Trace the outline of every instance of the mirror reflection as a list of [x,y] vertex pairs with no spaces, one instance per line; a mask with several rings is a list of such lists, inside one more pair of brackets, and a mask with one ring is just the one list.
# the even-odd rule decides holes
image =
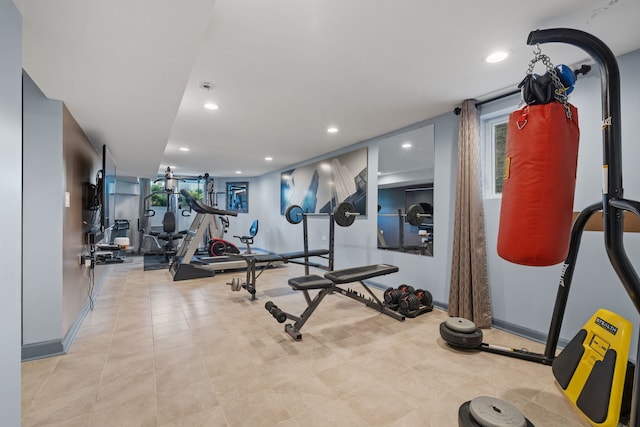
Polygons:
[[[433,256],[433,214],[434,148],[434,125],[431,124],[391,136],[380,141],[378,167],[378,249],[390,250],[429,256]],[[420,212],[416,220],[415,212]]]

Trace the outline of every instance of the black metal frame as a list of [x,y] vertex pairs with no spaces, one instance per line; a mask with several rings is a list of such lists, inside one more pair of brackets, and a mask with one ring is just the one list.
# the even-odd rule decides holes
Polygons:
[[[531,45],[547,43],[566,43],[581,48],[591,56],[600,69],[601,79],[603,131],[603,192],[602,201],[591,205],[582,210],[576,219],[571,231],[569,251],[564,263],[544,354],[530,353],[524,350],[518,350],[482,343],[480,350],[550,365],[554,359],[581,239],[586,224],[594,213],[603,211],[604,241],[609,260],[638,312],[640,313],[640,280],[625,251],[623,242],[624,224],[624,211],[628,211],[640,217],[640,202],[623,198],[621,136],[620,78],[616,57],[601,40],[590,34],[576,29],[558,28],[532,31],[528,37],[527,44]],[[640,406],[638,395],[640,388],[640,377],[636,369],[634,379],[630,422],[629,426],[640,427],[640,421],[638,417]],[[640,345],[636,353],[636,361],[640,360]]]
[[[621,137],[620,77],[616,58],[612,51],[600,40],[592,35],[581,31],[561,28],[535,31],[530,34],[527,41],[528,45],[555,42],[571,44],[582,49],[592,57],[600,68],[601,78],[603,131],[603,169],[607,172],[603,176],[603,197],[602,204],[605,246],[610,262],[637,310],[640,314],[640,280],[627,255],[623,244],[624,224],[624,211],[629,211],[640,217],[640,202],[623,199]],[[640,423],[638,418],[640,377],[636,369],[634,380],[630,425],[638,427]],[[636,353],[636,361],[640,359],[640,345]]]
[[326,214],[324,213],[303,213],[302,217],[303,229],[303,239],[304,253],[309,253],[308,222],[308,216],[317,216],[328,217],[329,221],[329,236],[328,249],[329,253],[327,257],[321,256],[318,257],[327,259],[327,265],[317,264],[319,263],[313,263],[309,260],[310,256],[305,255],[303,261],[298,261],[294,259],[287,262],[304,265],[305,269],[305,275],[310,275],[309,267],[312,267],[327,271],[333,271],[334,267],[334,257],[335,249],[334,251],[335,239],[335,223],[333,217],[333,213]]
[[305,309],[302,314],[298,316],[285,312],[286,318],[292,320],[296,323],[285,325],[285,330],[290,336],[296,340],[300,340],[302,337],[300,330],[316,309],[325,296],[334,293],[338,293],[357,301],[381,313],[400,321],[406,320],[406,316],[386,306],[371,290],[363,281],[359,280],[358,282],[370,296],[370,298],[349,288],[343,288],[334,283],[330,288],[321,288],[312,300],[307,289],[302,290],[308,305]]

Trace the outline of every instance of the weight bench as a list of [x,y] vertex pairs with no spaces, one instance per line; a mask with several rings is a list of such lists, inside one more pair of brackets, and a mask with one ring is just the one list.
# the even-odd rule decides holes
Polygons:
[[[284,323],[288,318],[295,323],[285,325],[285,331],[296,340],[301,340],[302,336],[300,330],[327,294],[336,292],[362,303],[382,313],[400,321],[404,321],[406,316],[387,307],[370,289],[363,281],[367,279],[397,272],[400,269],[396,266],[384,264],[371,265],[338,270],[325,273],[323,277],[316,275],[307,275],[289,279],[288,284],[295,290],[302,290],[308,305],[299,317],[283,311],[270,301],[265,304],[265,308],[280,323]],[[367,297],[349,288],[345,289],[337,285],[359,282],[371,297]],[[320,290],[312,300],[309,294],[309,290]]]
[[[259,254],[224,254],[228,256],[235,258],[233,259],[244,260],[247,264],[245,284],[240,284],[240,279],[234,278],[229,284],[233,291],[238,291],[242,288],[246,289],[251,295],[251,301],[255,300],[256,288],[256,281],[263,271],[274,263],[279,262],[287,263],[291,261],[302,265],[303,261],[296,261],[303,257],[305,265],[309,265],[317,267],[321,267],[319,264],[309,263],[308,259],[311,257],[321,257],[329,254],[329,250],[319,249],[318,250],[291,252],[280,254],[271,253]],[[261,271],[256,275],[257,266],[262,265]]]

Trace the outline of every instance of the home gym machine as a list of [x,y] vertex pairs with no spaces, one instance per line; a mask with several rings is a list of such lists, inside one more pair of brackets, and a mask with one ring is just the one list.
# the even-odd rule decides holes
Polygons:
[[[335,230],[334,223],[342,227],[347,227],[353,224],[355,217],[359,215],[352,204],[347,202],[341,202],[332,213],[304,213],[299,205],[289,206],[284,214],[289,223],[296,224],[303,222],[304,236],[304,250],[279,254],[272,253],[258,254],[247,254],[233,255],[232,258],[243,260],[247,265],[245,282],[241,283],[240,278],[234,278],[227,284],[231,286],[231,291],[239,291],[245,288],[251,295],[251,300],[256,300],[256,280],[261,275],[265,268],[277,263],[290,263],[301,264],[305,266],[305,274],[309,274],[309,266],[328,271],[333,270],[334,236]],[[307,216],[319,216],[330,217],[330,228],[329,249],[323,249],[309,250],[308,243]],[[311,263],[309,259],[315,257],[326,258],[327,254],[330,263],[326,266],[318,263]],[[260,272],[256,273],[258,265],[262,268]]]
[[[640,314],[640,280],[626,253],[623,240],[625,211],[640,216],[640,202],[623,198],[622,178],[620,79],[618,65],[613,53],[602,41],[587,33],[578,30],[561,28],[534,31],[529,34],[527,44],[532,45],[550,43],[566,43],[582,49],[590,55],[599,67],[601,76],[603,152],[603,174],[602,201],[588,206],[575,219],[570,236],[569,251],[564,263],[552,319],[544,354],[540,355],[518,350],[484,344],[471,321],[451,319],[441,325],[454,327],[445,332],[456,334],[455,340],[467,348],[474,348],[499,354],[552,365],[553,374],[567,397],[592,425],[603,426],[616,426],[620,417],[622,396],[626,389],[631,396],[629,426],[640,427],[639,408],[640,377],[636,369],[632,380],[624,381],[632,376],[626,358],[629,340],[619,340],[623,335],[630,332],[621,317],[599,310],[556,358],[555,353],[582,234],[588,220],[594,213],[602,211],[605,248],[610,262],[636,309]],[[460,420],[460,426],[476,426],[468,419]],[[470,343],[463,343],[466,332],[474,336]],[[640,345],[636,350],[636,363],[640,358]]]
[[[285,217],[288,222],[292,224],[298,224],[302,222],[303,226],[303,252],[310,255],[304,257],[304,261],[299,261],[291,260],[291,262],[301,264],[305,266],[305,275],[309,275],[309,267],[312,267],[330,271],[334,269],[335,252],[334,254],[335,223],[342,227],[348,227],[352,225],[358,215],[353,204],[346,202],[341,202],[332,213],[321,213],[305,212],[299,205],[290,205],[285,211]],[[313,217],[326,217],[327,215],[330,219],[329,224],[329,241],[327,250],[309,250],[308,223],[308,218]],[[310,262],[309,258],[313,256],[323,258],[328,260],[327,265]]]

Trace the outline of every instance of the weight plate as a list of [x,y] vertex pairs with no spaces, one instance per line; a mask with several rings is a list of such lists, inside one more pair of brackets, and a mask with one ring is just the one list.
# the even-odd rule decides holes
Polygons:
[[527,423],[525,418],[519,410],[513,405],[508,402],[496,398],[485,396],[480,396],[473,399],[469,405],[469,410],[471,417],[483,427],[527,427]]
[[465,349],[473,349],[477,348],[482,344],[483,334],[481,330],[477,328],[474,332],[468,333],[463,333],[455,331],[446,326],[446,322],[442,322],[440,325],[440,334],[443,340],[449,344],[450,346]]
[[477,329],[475,324],[470,320],[459,317],[451,317],[445,321],[446,326],[452,330],[457,332],[466,333],[471,333]]
[[420,205],[411,205],[407,211],[406,215],[407,221],[410,225],[416,226],[420,225],[423,221],[423,217],[424,211]]
[[240,291],[241,287],[239,278],[233,278],[231,283],[232,291],[236,291],[236,292]]
[[[469,408],[471,402],[469,400],[460,406],[458,413],[458,427],[483,427],[482,425],[475,421],[472,417],[470,413]],[[529,420],[525,418],[526,424],[527,427],[535,427],[533,423]]]
[[301,207],[297,205],[291,205],[286,209],[285,213],[285,217],[289,223],[293,224],[297,224],[301,222],[303,219],[303,211]]
[[333,218],[336,224],[343,227],[347,227],[351,226],[354,222],[357,214],[354,205],[348,202],[341,202],[337,207],[334,212]]

